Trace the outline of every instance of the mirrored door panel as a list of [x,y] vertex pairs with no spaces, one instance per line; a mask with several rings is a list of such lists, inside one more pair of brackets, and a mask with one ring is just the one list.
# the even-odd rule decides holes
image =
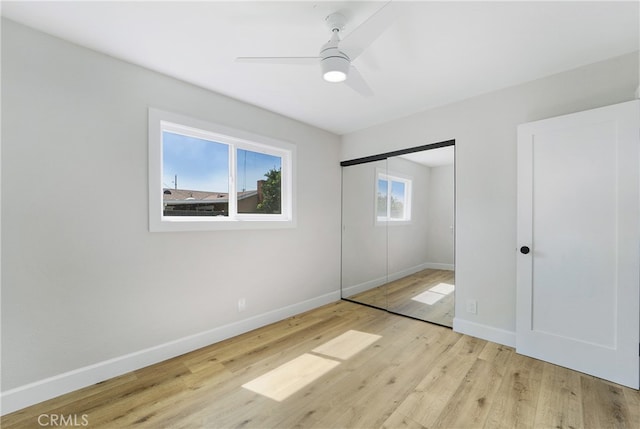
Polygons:
[[454,187],[453,146],[443,148],[392,157],[387,160],[387,173],[390,180],[392,215],[388,223],[388,280],[386,292],[389,311],[447,326],[452,326],[454,310]]
[[366,161],[343,166],[342,298],[384,309],[396,313],[447,326],[453,326],[455,281],[454,267],[454,148],[453,143],[428,145],[422,150],[409,149],[406,153],[372,161]]
[[387,308],[385,289],[381,286],[388,282],[387,273],[387,232],[385,223],[378,222],[376,213],[377,203],[376,186],[375,179],[378,172],[386,171],[386,160],[365,163],[343,168],[342,175],[342,297],[347,299],[381,308]]

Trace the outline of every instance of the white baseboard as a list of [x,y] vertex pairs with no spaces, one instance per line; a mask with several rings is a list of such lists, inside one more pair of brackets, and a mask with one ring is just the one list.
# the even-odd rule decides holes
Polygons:
[[425,269],[436,269],[443,270],[454,271],[454,264],[433,263],[427,263],[423,265],[425,265]]
[[38,403],[150,365],[157,363],[258,328],[270,324],[335,301],[340,300],[340,292],[336,291],[327,294],[216,328],[139,351],[84,367],[18,387],[1,393],[0,398],[1,409],[0,415],[4,415]]
[[429,263],[422,263],[422,264],[404,269],[388,275],[388,280],[389,282],[397,280],[428,268]]
[[382,285],[388,282],[387,277],[385,276],[354,285],[342,288],[342,297],[346,298]]
[[485,325],[479,324],[458,318],[454,317],[453,322],[453,331],[479,338],[484,340],[493,342],[511,347],[515,347],[516,343],[516,336],[515,332],[505,330]]

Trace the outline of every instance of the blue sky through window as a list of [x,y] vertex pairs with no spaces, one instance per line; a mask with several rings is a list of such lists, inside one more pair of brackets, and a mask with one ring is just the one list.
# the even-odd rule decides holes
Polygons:
[[394,180],[390,177],[382,176],[385,178],[377,178],[377,212],[378,220],[407,220],[410,215],[407,211],[407,206],[409,197],[407,193],[410,181],[406,182],[402,179]]
[[237,154],[237,191],[257,190],[257,180],[265,180],[265,175],[270,169],[280,170],[282,162],[281,158],[276,156],[266,154],[242,149],[238,149]]
[[[174,180],[177,175],[177,189],[182,189],[225,193],[229,191],[229,145],[217,142],[163,131],[163,144],[162,148],[163,164],[163,188],[175,188]],[[246,150],[238,149],[237,158],[237,191],[256,189],[258,180],[265,179],[264,175],[272,168],[281,169],[281,157]]]
[[391,192],[392,198],[396,200],[397,201],[404,203],[405,191],[405,184],[401,182],[391,181]]
[[387,217],[387,209],[388,187],[388,181],[384,179],[378,179],[378,188],[377,211],[377,216]]

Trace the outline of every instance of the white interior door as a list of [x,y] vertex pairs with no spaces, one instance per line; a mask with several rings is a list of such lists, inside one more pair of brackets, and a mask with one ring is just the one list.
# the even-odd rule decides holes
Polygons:
[[640,329],[640,174],[640,101],[635,101],[521,125],[518,129],[518,226],[516,352],[586,373],[637,389],[640,381],[639,335]]

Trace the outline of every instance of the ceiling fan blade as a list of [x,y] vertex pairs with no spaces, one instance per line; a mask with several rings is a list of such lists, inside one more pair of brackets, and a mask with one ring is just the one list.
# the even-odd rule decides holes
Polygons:
[[397,16],[397,8],[393,1],[389,1],[359,26],[352,31],[340,42],[339,49],[348,55],[351,60],[355,59],[394,22]]
[[357,92],[364,96],[369,97],[374,95],[372,90],[368,84],[356,68],[351,64],[349,71],[347,79],[344,83]]
[[237,57],[235,61],[238,62],[254,63],[271,64],[281,64],[304,65],[317,65],[321,58],[319,57]]

